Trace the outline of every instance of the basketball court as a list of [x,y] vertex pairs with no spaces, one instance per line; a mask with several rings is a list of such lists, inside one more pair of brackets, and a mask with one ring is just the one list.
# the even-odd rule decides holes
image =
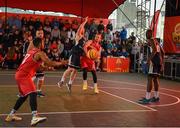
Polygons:
[[[38,110],[40,115],[47,116],[49,120],[36,126],[43,127],[176,127],[180,126],[180,83],[174,81],[162,79],[161,78],[160,98],[160,103],[152,103],[148,105],[142,105],[137,103],[138,100],[145,95],[146,85],[146,76],[142,74],[130,73],[108,73],[102,72],[98,73],[98,80],[100,92],[99,94],[94,94],[92,84],[91,74],[88,74],[89,82],[89,87],[87,91],[82,91],[82,74],[83,73],[79,72],[74,84],[72,88],[72,92],[73,93],[69,94],[66,87],[58,88],[56,84],[62,75],[62,72],[58,71],[54,72],[47,72],[46,75],[45,82],[44,91],[46,95],[44,98],[38,98]],[[12,122],[8,123],[4,121],[5,118],[16,101],[18,92],[16,84],[14,80],[14,71],[4,71],[0,73],[0,127],[25,127],[30,126],[31,116],[31,112],[27,101],[20,109],[17,114],[23,117],[23,120],[18,122]]]

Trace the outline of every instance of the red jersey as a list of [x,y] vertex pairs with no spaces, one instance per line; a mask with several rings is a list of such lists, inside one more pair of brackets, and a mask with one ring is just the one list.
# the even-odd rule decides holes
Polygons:
[[[89,45],[93,47],[98,51],[100,50],[101,46],[100,44],[93,41],[91,41],[93,42]],[[88,50],[90,49],[92,48],[88,48]]]
[[34,55],[39,51],[41,50],[34,48],[33,49],[28,51],[28,52],[24,58],[21,64],[17,70],[16,75],[16,77],[20,78],[25,77],[33,77],[35,74],[37,70],[40,66],[42,62],[43,61],[36,62],[34,59]]

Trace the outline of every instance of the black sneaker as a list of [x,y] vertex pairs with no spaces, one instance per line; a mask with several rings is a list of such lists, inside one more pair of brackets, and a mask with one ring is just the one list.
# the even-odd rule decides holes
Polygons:
[[151,101],[151,99],[147,99],[146,98],[139,100],[138,103],[141,104],[149,104]]
[[40,97],[44,97],[46,95],[41,92],[43,91],[37,91],[37,96]]
[[62,87],[64,82],[63,81],[59,81],[57,84],[60,89]]
[[150,102],[159,102],[160,98],[158,97],[159,98],[152,97],[150,100]]
[[69,93],[71,93],[71,88],[72,84],[66,84],[66,86],[68,90]]
[[141,97],[143,98],[137,101],[142,101],[146,99],[145,97]]

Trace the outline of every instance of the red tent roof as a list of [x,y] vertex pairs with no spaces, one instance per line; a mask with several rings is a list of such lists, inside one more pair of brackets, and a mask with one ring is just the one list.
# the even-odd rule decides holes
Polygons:
[[[83,17],[87,16],[97,18],[108,18],[108,17],[112,12],[112,11],[116,9],[117,7],[115,3],[117,3],[117,5],[120,5],[126,0],[0,0],[0,6],[2,7],[6,7],[6,4],[8,6],[7,7],[18,8],[26,10],[31,10],[48,11],[61,12],[65,13],[72,14],[79,16],[83,16]],[[4,3],[7,1],[7,4]]]

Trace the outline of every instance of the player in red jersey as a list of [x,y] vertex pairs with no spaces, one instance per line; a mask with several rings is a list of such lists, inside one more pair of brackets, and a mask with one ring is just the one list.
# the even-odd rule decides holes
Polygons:
[[[42,87],[44,84],[44,76],[45,76],[43,71],[39,69],[38,69],[34,77],[33,76],[33,80],[37,79],[37,96],[40,97],[44,97],[45,95],[42,91]],[[44,41],[44,33],[42,29],[36,31],[36,36],[37,38],[41,38],[42,40],[43,41]],[[28,51],[34,47],[32,41],[32,36],[28,37],[30,38],[29,41],[30,41],[27,51]],[[45,43],[41,43],[43,44]]]
[[[92,40],[87,41],[84,46],[84,50],[85,54],[86,55],[82,56],[81,61],[81,67],[83,70],[83,90],[87,90],[88,85],[87,84],[87,71],[90,71],[92,73],[94,85],[94,91],[95,93],[99,93],[99,91],[97,85],[97,77],[95,65],[95,61],[99,60],[100,59],[101,49],[100,43],[101,39],[101,34],[96,34],[94,39]],[[91,49],[92,49],[92,48],[98,51],[98,58],[97,60],[93,60],[88,57],[88,50]]]
[[43,63],[48,66],[53,66],[51,67],[58,66],[59,66],[66,63],[62,62],[58,62],[52,61],[48,58],[44,52],[40,50],[41,45],[42,47],[42,42],[41,38],[35,38],[33,41],[34,48],[28,51],[21,64],[17,70],[15,76],[16,81],[18,86],[19,92],[21,95],[22,96],[18,98],[14,107],[11,111],[9,115],[5,119],[7,122],[16,121],[22,120],[22,118],[15,115],[15,113],[21,106],[26,100],[29,95],[30,99],[30,105],[32,112],[32,116],[31,125],[33,126],[37,124],[46,120],[46,117],[39,117],[37,113],[37,93],[35,85],[33,81],[32,82],[32,78],[35,74],[37,69],[41,67],[39,66]]

